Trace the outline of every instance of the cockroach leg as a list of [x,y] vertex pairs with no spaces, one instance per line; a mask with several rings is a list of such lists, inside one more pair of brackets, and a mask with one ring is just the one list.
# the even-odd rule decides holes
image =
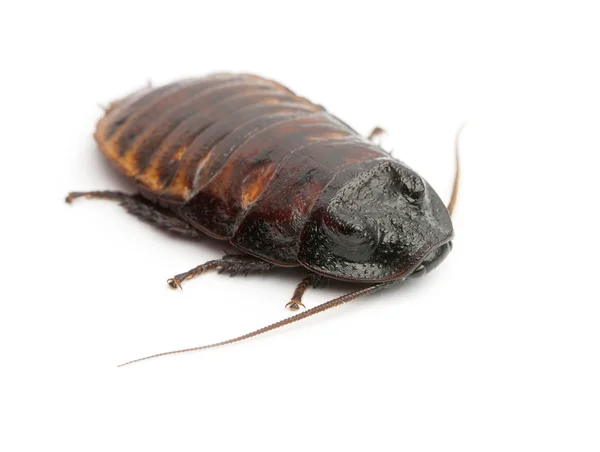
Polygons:
[[326,278],[316,274],[309,274],[300,282],[296,288],[292,297],[291,301],[287,303],[285,307],[293,311],[296,311],[300,309],[300,307],[305,308],[304,304],[302,302],[302,298],[304,294],[308,287],[312,285],[313,288],[322,287],[326,279]]
[[126,196],[132,196],[122,192],[114,191],[91,191],[89,192],[70,192],[67,196],[65,200],[67,203],[71,204],[73,200],[82,197],[89,199],[104,199],[122,201]]
[[201,232],[188,223],[172,214],[168,209],[165,209],[145,199],[140,195],[133,195],[116,191],[93,191],[89,192],[70,192],[66,198],[66,203],[71,203],[75,199],[82,197],[90,199],[103,199],[119,201],[120,205],[124,207],[128,212],[145,222],[153,225],[158,228],[174,234],[184,236],[190,238],[196,238],[202,236]]
[[312,275],[307,275],[298,285],[295,290],[292,297],[291,301],[287,303],[285,307],[293,311],[296,311],[300,309],[300,307],[305,308],[305,306],[301,301],[304,293],[308,287],[312,284]]
[[185,280],[191,279],[209,271],[216,270],[219,274],[226,273],[233,277],[240,274],[244,274],[246,276],[251,273],[262,273],[272,268],[273,264],[268,263],[252,256],[246,255],[233,255],[227,254],[221,259],[213,260],[198,266],[186,272],[176,275],[166,281],[172,289],[181,288],[181,283]]
[[387,132],[382,128],[378,126],[371,131],[371,132],[367,138],[371,141],[379,141]]
[[167,282],[170,287],[174,289],[182,289],[181,284],[184,280],[193,278],[202,274],[208,271],[214,270],[218,268],[222,264],[222,260],[214,260],[198,266],[186,272],[178,274],[173,277],[168,279]]

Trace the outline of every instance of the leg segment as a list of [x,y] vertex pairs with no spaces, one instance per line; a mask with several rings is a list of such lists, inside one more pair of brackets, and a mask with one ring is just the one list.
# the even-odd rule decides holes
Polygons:
[[65,200],[67,203],[71,204],[73,200],[82,197],[89,199],[104,199],[121,201],[122,199],[131,195],[122,192],[114,191],[92,191],[88,192],[70,192]]
[[66,203],[71,203],[75,198],[84,197],[90,199],[105,199],[118,201],[129,213],[137,217],[143,221],[166,231],[191,238],[197,238],[202,234],[190,224],[177,217],[167,209],[162,208],[145,199],[139,195],[133,195],[116,191],[93,191],[91,192],[73,192],[68,195],[66,199]]
[[167,282],[171,288],[181,288],[181,283],[185,280],[193,278],[202,274],[208,271],[217,270],[218,274],[227,273],[232,277],[241,274],[246,276],[250,273],[262,273],[272,268],[273,264],[261,260],[255,257],[247,255],[232,255],[226,254],[222,259],[214,260],[198,266],[186,272],[176,275],[168,280]]
[[299,283],[294,292],[291,301],[287,303],[285,307],[293,311],[296,311],[300,309],[300,307],[305,308],[304,304],[302,302],[302,298],[305,292],[311,284],[315,288],[322,286],[326,279],[319,275],[313,274],[309,274]]
[[380,140],[382,136],[386,134],[386,131],[382,128],[378,126],[377,125],[371,132],[367,138],[371,141],[375,141]]

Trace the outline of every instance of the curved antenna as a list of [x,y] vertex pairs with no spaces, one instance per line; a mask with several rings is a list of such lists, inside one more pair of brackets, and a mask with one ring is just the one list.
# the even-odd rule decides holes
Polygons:
[[460,137],[467,124],[466,122],[461,125],[457,131],[455,138],[455,174],[452,191],[451,197],[447,209],[452,217],[454,211],[458,196],[460,181],[460,160],[459,151]]
[[190,348],[160,353],[130,361],[119,365],[118,367],[124,366],[142,361],[170,355],[184,353],[218,347],[242,341],[254,337],[258,336],[273,330],[299,321],[303,319],[351,301],[365,294],[374,292],[383,288],[387,284],[381,283],[356,290],[312,308],[286,319],[277,322],[249,333],[230,339],[221,342]]

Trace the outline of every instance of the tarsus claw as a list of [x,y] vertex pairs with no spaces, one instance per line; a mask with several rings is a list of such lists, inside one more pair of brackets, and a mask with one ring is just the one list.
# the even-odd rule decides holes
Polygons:
[[293,311],[296,311],[300,309],[300,307],[305,308],[304,304],[300,301],[298,301],[292,300],[286,304],[286,308],[287,308]]
[[181,281],[177,279],[173,278],[169,278],[167,281],[168,284],[171,288],[176,289],[178,288],[182,290]]

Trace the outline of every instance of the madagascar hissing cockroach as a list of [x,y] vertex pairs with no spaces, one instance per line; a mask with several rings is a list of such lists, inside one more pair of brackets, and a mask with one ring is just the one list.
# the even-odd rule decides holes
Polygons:
[[306,268],[307,274],[296,289],[287,307],[296,311],[301,306],[303,293],[309,285],[317,286],[328,278],[366,284],[367,286],[276,323],[245,335],[215,344],[159,354],[129,362],[171,354],[214,347],[240,341],[297,321],[395,283],[430,272],[447,256],[452,247],[453,229],[450,215],[455,203],[458,184],[458,155],[452,198],[447,208],[429,184],[413,170],[373,143],[372,138],[382,130],[378,128],[366,139],[320,106],[298,96],[281,84],[250,74],[219,73],[200,78],[188,79],[156,88],[149,86],[109,105],[98,123],[94,136],[101,151],[118,170],[138,186],[139,194],[110,191],[75,192],[68,194],[66,202],[81,197],[117,200],[131,214],[166,231],[192,238],[205,234],[231,243],[240,253],[206,263],[167,281],[175,289],[185,280],[214,269],[232,275],[266,271],[276,266]]

